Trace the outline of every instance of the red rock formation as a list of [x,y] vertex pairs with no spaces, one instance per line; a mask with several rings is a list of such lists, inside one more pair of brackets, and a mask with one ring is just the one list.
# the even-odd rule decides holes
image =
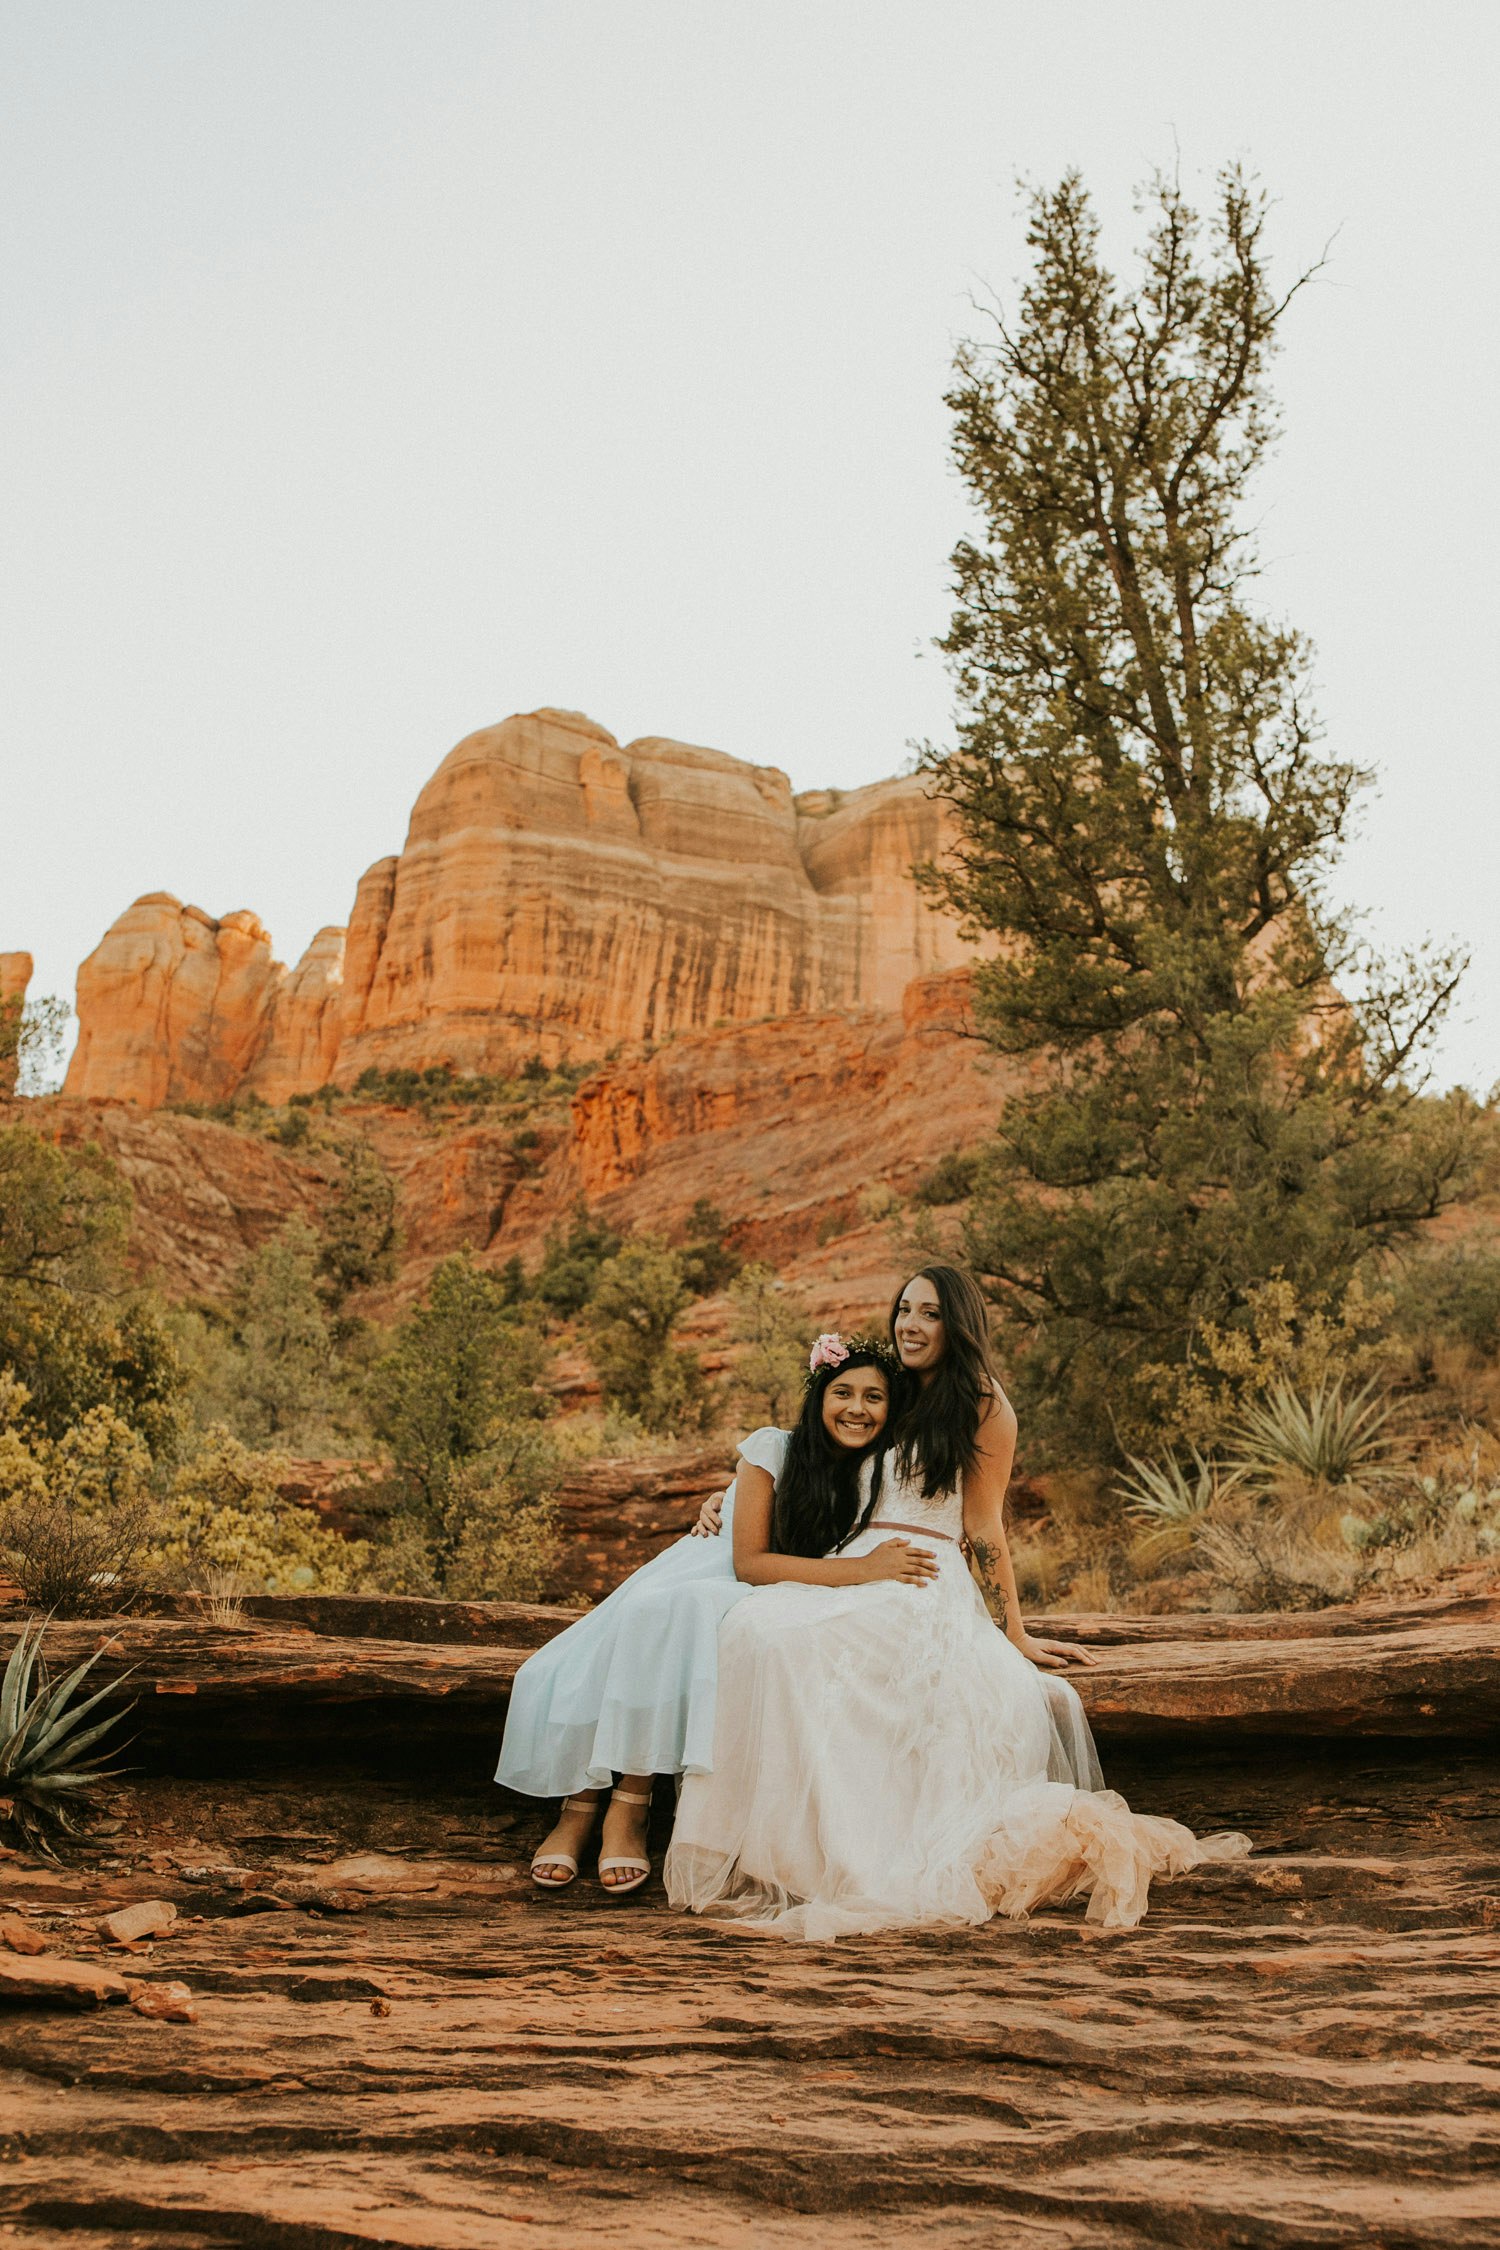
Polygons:
[[919,889],[912,869],[943,852],[946,818],[914,778],[794,798],[785,774],[699,747],[649,737],[626,747],[579,714],[543,710],[478,733],[456,746],[418,797],[401,856],[376,863],[360,884],[348,933],[325,928],[290,975],[272,960],[268,936],[250,914],[214,919],[161,893],[136,902],[79,971],[80,1037],[66,1091],[153,1107],[256,1090],[273,1103],[379,1065],[497,1071],[539,1052],[548,1062],[601,1058],[612,1049],[730,1025],[856,1008],[896,1009],[911,978],[958,964],[970,951]]
[[580,1195],[628,1225],[671,1233],[697,1197],[705,1194],[738,1220],[737,1241],[757,1255],[783,1259],[807,1250],[824,1222],[852,1220],[863,1193],[882,1184],[907,1194],[946,1151],[978,1142],[992,1127],[998,1105],[1020,1080],[1020,1066],[1004,1064],[973,1038],[969,971],[910,982],[902,1014],[864,1008],[679,1038],[643,1059],[608,1065],[581,1087],[573,1102],[571,1147],[548,1171],[544,1193],[509,1205],[497,1247],[523,1250]]
[[264,1049],[280,969],[272,960],[270,938],[254,914],[241,910],[219,921],[163,892],[139,898],[115,923],[79,970],[77,989],[79,1035],[64,1091],[91,1099],[118,1098],[151,1109],[172,1102],[225,1100],[242,1086]]
[[[25,952],[0,952],[0,1019],[17,1016],[23,1006],[34,968],[32,956]],[[0,1095],[8,1094],[14,1088],[17,1074],[17,1062],[14,1053],[7,1054],[0,1046]]]

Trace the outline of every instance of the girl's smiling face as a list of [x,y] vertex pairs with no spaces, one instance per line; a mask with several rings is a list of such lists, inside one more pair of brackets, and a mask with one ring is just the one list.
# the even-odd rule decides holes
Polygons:
[[903,1366],[920,1376],[932,1373],[942,1359],[946,1346],[946,1334],[941,1305],[935,1285],[923,1276],[917,1276],[908,1283],[899,1301],[894,1322],[894,1337]]
[[823,1427],[836,1444],[850,1450],[859,1450],[872,1443],[884,1427],[889,1413],[889,1388],[886,1376],[876,1367],[867,1365],[836,1374],[824,1390],[821,1407]]

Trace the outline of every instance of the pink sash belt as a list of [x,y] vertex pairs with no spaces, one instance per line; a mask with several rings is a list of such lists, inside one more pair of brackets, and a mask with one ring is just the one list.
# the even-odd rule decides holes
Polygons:
[[955,1544],[961,1544],[952,1535],[924,1526],[895,1522],[888,1519],[875,1519],[865,1526],[866,1532],[883,1531],[908,1532],[924,1538],[936,1539]]

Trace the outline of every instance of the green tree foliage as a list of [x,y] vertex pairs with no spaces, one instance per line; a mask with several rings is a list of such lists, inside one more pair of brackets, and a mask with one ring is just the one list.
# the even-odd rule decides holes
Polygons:
[[557,1476],[556,1452],[541,1425],[548,1404],[535,1387],[547,1359],[542,1340],[511,1296],[505,1282],[460,1253],[443,1261],[434,1273],[427,1300],[402,1323],[371,1381],[375,1430],[394,1458],[396,1510],[386,1541],[385,1576],[399,1590],[519,1598],[533,1597],[550,1574],[555,1548],[549,1497]]
[[1102,263],[1096,218],[1076,176],[1034,199],[1029,240],[1035,265],[1015,323],[960,354],[954,391],[955,451],[979,524],[954,555],[958,606],[946,644],[961,704],[956,747],[926,754],[935,789],[955,805],[963,832],[954,865],[933,879],[972,928],[1005,941],[978,975],[982,1027],[998,1049],[1035,1060],[1034,1091],[1009,1102],[970,1211],[968,1248],[1025,1346],[1023,1385],[1049,1421],[1099,1449],[1147,1434],[1153,1367],[1182,1361],[1203,1322],[1234,1322],[1249,1290],[1280,1270],[1307,1301],[1340,1294],[1358,1266],[1439,1207],[1461,1177],[1469,1124],[1462,1105],[1423,1101],[1412,1078],[1460,974],[1454,959],[1409,960],[1390,976],[1360,953],[1325,889],[1363,774],[1322,751],[1307,697],[1308,645],[1251,605],[1250,486],[1275,431],[1266,371],[1288,303],[1267,277],[1261,197],[1230,173],[1206,230],[1173,183],[1157,181],[1141,279],[1124,290]]
[[532,1283],[532,1295],[561,1318],[576,1317],[589,1302],[601,1269],[621,1249],[621,1238],[579,1200],[567,1231],[550,1229],[545,1239],[543,1258]]
[[658,1432],[701,1428],[706,1405],[706,1386],[696,1357],[675,1347],[674,1337],[678,1321],[690,1298],[682,1254],[655,1237],[638,1237],[600,1268],[587,1314],[590,1345],[606,1398],[636,1417],[645,1428]]
[[391,1279],[396,1269],[397,1238],[395,1185],[370,1143],[361,1136],[347,1140],[339,1150],[339,1178],[336,1192],[324,1215],[318,1263],[326,1295],[334,1311],[340,1311],[351,1292]]
[[740,1271],[743,1260],[727,1239],[730,1229],[729,1221],[709,1197],[696,1198],[689,1215],[682,1247],[684,1277],[691,1292],[697,1296],[713,1295],[724,1289]]
[[233,1427],[242,1439],[287,1441],[319,1432],[333,1409],[337,1375],[333,1337],[319,1285],[323,1248],[318,1233],[303,1220],[293,1219],[245,1261],[236,1288],[233,1319],[234,1340],[238,1349],[228,1375]]
[[0,1095],[13,1090],[23,1097],[37,1097],[54,1090],[61,1081],[63,1049],[72,1012],[67,1003],[53,996],[42,996],[27,1003],[16,996],[0,1002]]
[[96,1407],[115,1411],[155,1451],[170,1443],[176,1429],[182,1373],[176,1350],[153,1304],[128,1286],[122,1259],[132,1204],[128,1187],[111,1162],[94,1146],[65,1150],[23,1125],[0,1129],[0,1366],[27,1388],[30,1418],[54,1439]]
[[1402,1274],[1396,1298],[1397,1325],[1412,1339],[1420,1356],[1428,1360],[1439,1343],[1455,1344],[1479,1362],[1500,1359],[1500,1241],[1493,1236],[1441,1247],[1413,1260]]
[[750,1263],[730,1284],[732,1308],[730,1340],[742,1347],[734,1367],[735,1391],[748,1410],[770,1424],[790,1425],[800,1407],[810,1339],[814,1332],[813,1316],[804,1301],[779,1280],[773,1268],[763,1263]]

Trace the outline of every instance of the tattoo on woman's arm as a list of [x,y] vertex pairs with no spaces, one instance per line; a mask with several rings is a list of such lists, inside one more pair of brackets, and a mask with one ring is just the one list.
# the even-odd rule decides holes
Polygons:
[[1008,1598],[998,1570],[999,1551],[992,1543],[980,1537],[971,1539],[971,1550],[977,1565],[981,1582],[992,1602],[1001,1632],[1008,1630]]

